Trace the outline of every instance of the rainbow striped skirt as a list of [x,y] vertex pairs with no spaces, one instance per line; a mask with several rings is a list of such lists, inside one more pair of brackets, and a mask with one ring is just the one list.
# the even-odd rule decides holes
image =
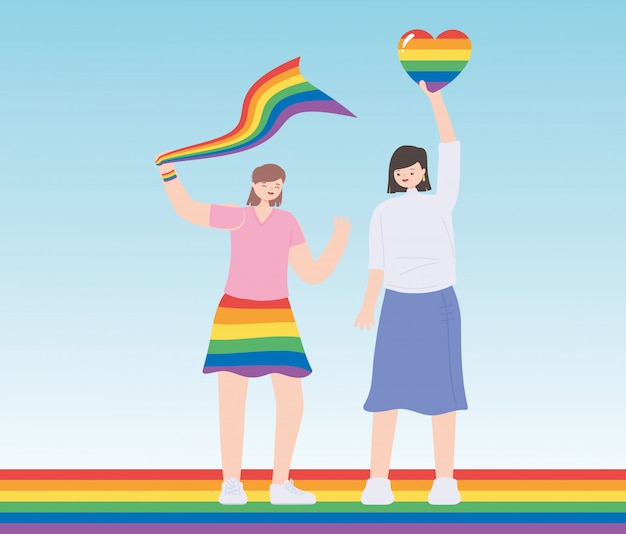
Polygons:
[[223,371],[228,371],[247,377],[256,377],[272,373],[279,373],[293,377],[303,377],[309,375],[312,371],[306,356],[289,302],[288,298],[268,301],[242,299],[227,295],[223,295],[216,312],[203,372],[208,373]]

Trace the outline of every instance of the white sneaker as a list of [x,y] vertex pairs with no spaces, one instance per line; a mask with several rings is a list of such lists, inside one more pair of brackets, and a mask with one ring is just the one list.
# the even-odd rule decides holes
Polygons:
[[394,502],[394,495],[392,491],[389,479],[385,478],[371,478],[366,481],[366,486],[362,493],[361,502],[365,505],[388,505]]
[[428,496],[428,502],[432,505],[455,505],[461,502],[461,496],[458,490],[458,486],[457,481],[453,478],[437,478],[433,481],[433,485]]
[[274,505],[311,505],[316,503],[316,498],[314,494],[299,489],[294,486],[293,480],[284,481],[284,484],[270,484],[270,502]]
[[247,497],[243,489],[243,484],[235,478],[227,478],[222,484],[222,489],[218,501],[223,505],[243,505],[247,503]]

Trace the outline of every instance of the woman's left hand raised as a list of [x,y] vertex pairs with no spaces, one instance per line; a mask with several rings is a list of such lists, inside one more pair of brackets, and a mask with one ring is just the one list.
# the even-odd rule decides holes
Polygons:
[[343,236],[347,239],[350,230],[352,225],[349,218],[340,216],[334,218],[334,234]]
[[422,79],[419,83],[419,86],[429,99],[431,99],[436,98],[441,96],[441,89],[437,91],[433,92],[432,92],[428,89],[425,81]]

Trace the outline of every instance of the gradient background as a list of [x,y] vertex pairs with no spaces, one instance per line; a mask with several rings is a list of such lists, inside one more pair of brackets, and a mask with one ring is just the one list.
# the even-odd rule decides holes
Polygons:
[[[227,276],[229,234],[192,225],[177,217],[166,199],[154,161],[155,154],[220,136],[236,126],[245,93],[257,78],[282,63],[300,55],[303,76],[358,115],[358,119],[322,114],[297,115],[263,146],[234,156],[179,164],[177,168],[191,196],[206,202],[243,203],[247,199],[251,169],[265,162],[277,162],[287,170],[284,208],[295,213],[316,256],[332,233],[332,217],[343,213],[353,221],[351,240],[340,266],[322,286],[309,286],[291,276],[291,299],[314,373],[304,381],[306,409],[293,468],[367,468],[372,416],[361,409],[368,391],[375,334],[353,328],[367,281],[367,236],[370,213],[386,196],[386,170],[391,152],[402,143],[427,147],[436,170],[437,131],[428,101],[400,67],[395,48],[402,33],[418,27],[435,35],[452,28],[464,31],[474,43],[470,64],[443,93],[462,148],[462,190],[454,213],[458,264],[457,290],[464,319],[464,364],[469,410],[458,415],[457,468],[626,468],[624,278],[626,270],[623,149],[625,140],[626,7],[615,0],[554,2],[422,1],[113,1],[101,2],[13,2],[0,12],[0,104],[2,172],[0,214],[0,468],[220,468],[216,376],[201,374],[212,318]],[[244,468],[272,467],[275,402],[268,377],[250,382]],[[433,466],[429,417],[401,413],[391,467],[426,468]]]

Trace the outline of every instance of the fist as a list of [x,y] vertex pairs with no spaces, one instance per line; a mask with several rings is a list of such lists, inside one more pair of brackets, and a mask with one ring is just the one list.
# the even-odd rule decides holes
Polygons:
[[161,174],[162,175],[163,175],[176,169],[172,163],[164,163],[159,166],[159,170]]

